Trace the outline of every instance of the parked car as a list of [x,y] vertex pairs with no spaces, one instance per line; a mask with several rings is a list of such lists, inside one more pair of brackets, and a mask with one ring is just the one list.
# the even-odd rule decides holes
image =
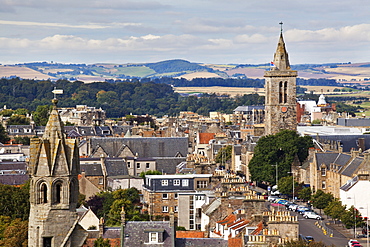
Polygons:
[[292,211],[296,211],[296,209],[297,209],[299,205],[295,204],[291,204],[290,206],[289,204],[288,210]]
[[314,241],[314,238],[311,236],[305,236],[305,240],[308,242],[310,242]]
[[349,247],[353,247],[355,245],[360,245],[360,244],[357,240],[351,239],[350,239],[348,243],[348,245]]
[[280,200],[276,203],[284,205],[289,202],[289,201],[282,199],[284,200]]
[[270,202],[273,202],[277,199],[281,199],[277,196],[268,196],[268,199],[266,199]]
[[296,211],[301,214],[302,214],[307,211],[311,211],[311,208],[310,208],[303,206],[299,206]]
[[307,211],[303,213],[303,217],[307,219],[311,219],[322,220],[322,217],[318,214],[312,211]]

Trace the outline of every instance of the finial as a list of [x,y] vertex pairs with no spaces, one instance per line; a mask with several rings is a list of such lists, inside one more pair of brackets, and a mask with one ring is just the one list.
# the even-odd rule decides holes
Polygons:
[[59,89],[55,89],[57,88],[55,86],[54,89],[52,92],[54,95],[54,100],[53,98],[52,102],[54,105],[55,108],[58,102],[57,97],[56,99],[56,94],[63,94],[63,90]]
[[283,24],[282,20],[279,24],[281,25],[281,34],[283,30],[283,26],[282,28]]

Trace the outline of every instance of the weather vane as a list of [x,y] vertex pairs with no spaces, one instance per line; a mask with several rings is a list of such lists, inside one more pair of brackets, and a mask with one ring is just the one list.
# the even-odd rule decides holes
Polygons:
[[279,24],[281,25],[281,34],[283,30],[283,26],[282,28],[283,24],[282,20]]
[[61,89],[56,89],[56,87],[53,88],[55,89],[51,92],[54,94],[54,99],[52,101],[54,104],[56,108],[56,104],[58,103],[58,101],[56,97],[57,94],[63,94],[63,90]]

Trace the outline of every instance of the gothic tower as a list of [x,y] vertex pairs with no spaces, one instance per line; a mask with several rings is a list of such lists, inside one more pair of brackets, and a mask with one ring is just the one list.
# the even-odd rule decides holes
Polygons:
[[296,130],[297,125],[296,112],[296,83],[297,71],[291,70],[289,62],[288,54],[285,47],[283,36],[281,31],[279,40],[272,65],[271,70],[264,72],[265,82],[265,135],[276,134],[282,129]]
[[79,192],[78,176],[79,172],[79,154],[76,139],[65,139],[63,127],[63,124],[56,108],[57,100],[53,99],[54,106],[49,118],[44,134],[41,138],[31,138],[29,173],[31,177],[30,190],[30,208],[28,242],[28,247],[68,247],[81,246],[84,239],[84,234],[78,224],[78,217],[76,212],[76,208]]

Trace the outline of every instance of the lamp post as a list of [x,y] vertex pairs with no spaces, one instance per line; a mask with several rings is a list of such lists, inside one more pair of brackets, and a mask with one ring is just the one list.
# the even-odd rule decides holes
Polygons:
[[[366,246],[369,247],[369,231],[368,233],[369,227],[369,218],[368,207],[368,203],[366,206],[366,213],[367,211],[366,218],[366,237],[367,241],[366,239],[367,243]],[[365,209],[362,207],[358,208],[361,209]]]
[[277,187],[278,183],[278,166],[277,161],[275,165],[271,165],[271,166],[275,166],[276,170],[275,168],[276,172],[275,170],[276,184]]
[[294,181],[295,183],[294,176],[294,172],[292,171],[287,173],[291,173],[292,175],[292,199],[293,197],[292,201],[294,202],[295,200],[294,196],[295,192],[295,188]]
[[353,199],[353,206],[354,222],[354,238],[356,238],[356,222],[357,224],[356,219],[356,214],[357,216],[356,211],[357,211],[355,203],[355,196],[352,197],[354,198],[350,197],[346,197],[348,198],[346,199]]

